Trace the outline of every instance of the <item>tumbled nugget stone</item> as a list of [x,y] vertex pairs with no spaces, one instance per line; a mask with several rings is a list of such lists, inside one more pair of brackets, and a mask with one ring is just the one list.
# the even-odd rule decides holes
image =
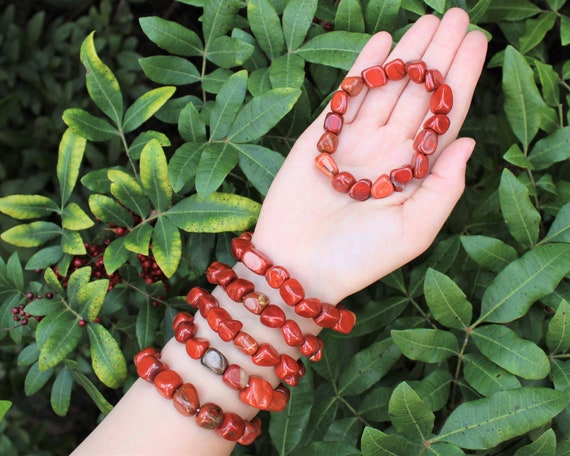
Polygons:
[[430,155],[434,153],[437,149],[438,145],[438,135],[432,130],[428,129],[424,129],[420,131],[414,140],[413,144],[413,148],[416,152],[420,152],[426,155]]
[[345,91],[352,97],[356,96],[363,90],[364,84],[361,77],[355,76],[350,76],[344,78],[341,84],[341,88]]
[[450,112],[452,108],[453,104],[453,95],[452,90],[450,86],[446,84],[441,84],[435,91],[432,96],[430,100],[430,111],[435,114],[446,114]]
[[383,67],[379,65],[370,67],[362,71],[361,75],[365,85],[371,88],[383,86],[387,83],[387,79],[385,71]]
[[190,416],[195,415],[199,407],[199,399],[197,391],[193,384],[189,383],[185,383],[176,390],[173,396],[173,402],[174,406],[179,412],[185,416]]
[[224,355],[223,355],[217,350],[213,348],[208,348],[203,355],[201,359],[201,364],[208,368],[214,373],[218,375],[222,375],[228,367],[228,362]]
[[219,427],[223,420],[223,412],[221,408],[217,405],[212,403],[203,403],[200,407],[196,416],[196,422],[198,425],[200,427],[208,429],[214,429]]
[[388,79],[393,80],[400,80],[404,78],[406,74],[405,64],[402,59],[397,58],[385,64],[384,67]]

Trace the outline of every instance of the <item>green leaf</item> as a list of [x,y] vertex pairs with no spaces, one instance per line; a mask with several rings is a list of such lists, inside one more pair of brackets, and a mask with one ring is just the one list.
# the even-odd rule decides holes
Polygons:
[[[106,248],[103,256],[105,269],[108,274],[112,274],[118,269],[125,264],[129,257],[129,252],[124,245],[125,241],[125,237],[119,237],[111,242]],[[148,252],[148,246],[147,249]]]
[[529,155],[529,159],[536,170],[546,169],[556,163],[570,159],[570,127],[564,127],[554,131],[553,133],[537,141],[530,154]]
[[[366,22],[366,31],[371,34],[384,30],[385,31],[391,31],[394,27],[398,16],[400,5],[400,0],[370,0],[366,5],[364,17]],[[429,4],[433,2],[427,1],[425,2]],[[441,13],[443,11],[437,11]]]
[[61,285],[58,278],[55,273],[53,269],[50,267],[45,269],[43,276],[43,278],[47,286],[53,291],[62,296],[65,296],[65,291]]
[[230,30],[233,26],[237,12],[242,6],[241,0],[209,0],[204,2],[204,11],[202,17],[202,25],[205,47],[207,49],[215,38],[224,34]]
[[63,228],[61,235],[61,246],[64,253],[71,255],[82,255],[86,254],[86,249],[82,238],[80,233],[76,231],[71,231]]
[[502,85],[505,98],[504,108],[510,125],[515,135],[521,142],[525,151],[538,131],[541,119],[541,111],[544,103],[535,84],[533,72],[526,60],[513,46],[507,46],[504,57]]
[[560,281],[570,270],[570,245],[564,244],[548,244],[539,246],[529,251],[522,257],[514,261],[500,272],[486,290],[482,298],[481,309],[481,315],[477,322],[483,321],[501,323],[510,322],[525,315],[531,305],[537,300],[553,292]]
[[172,184],[172,187],[175,192],[179,192],[185,185],[189,183],[196,173],[202,150],[206,143],[193,143],[189,142],[180,146],[175,152],[170,160],[168,170],[169,174],[169,178]]
[[556,108],[558,106],[560,98],[559,87],[559,79],[560,77],[551,65],[546,64],[537,60],[534,63],[538,71],[544,99],[548,105]]
[[85,266],[74,270],[70,275],[68,281],[67,290],[67,294],[69,302],[70,307],[78,313],[80,309],[80,304],[78,303],[82,300],[78,296],[82,289],[88,284],[91,277],[92,271],[91,266]]
[[61,235],[62,231],[60,227],[52,222],[38,221],[26,224],[17,225],[7,230],[0,235],[0,238],[6,242],[19,247],[36,247],[41,245],[48,241]]
[[145,303],[142,304],[136,318],[136,331],[137,341],[140,348],[143,349],[152,345],[156,338],[159,321],[158,309],[152,305],[151,300],[147,299]]
[[62,227],[67,230],[78,231],[85,230],[93,226],[94,226],[94,222],[83,210],[77,203],[71,202],[64,208],[61,215],[62,219]]
[[287,87],[295,89],[301,89],[305,79],[305,61],[299,56],[295,54],[286,54],[273,60],[269,69],[269,76],[273,88],[281,88]]
[[318,0],[290,0],[286,5],[284,9],[282,19],[284,40],[289,52],[293,51],[303,44],[316,13],[318,4]]
[[160,211],[164,211],[170,206],[172,195],[172,190],[168,178],[168,167],[165,154],[159,142],[155,140],[150,140],[142,150],[140,160],[140,178],[144,190],[156,210]]
[[359,0],[343,0],[339,3],[334,20],[335,30],[344,30],[349,32],[364,33],[365,31],[365,25],[363,13]]
[[555,456],[556,450],[556,435],[552,429],[549,429],[533,442],[525,446],[518,449],[514,454],[514,456]]
[[144,219],[147,217],[150,211],[150,206],[149,201],[139,183],[131,176],[123,171],[110,169],[108,172],[108,176],[111,183],[110,189],[113,196],[123,205]]
[[562,47],[567,45],[570,44],[570,19],[567,15],[562,15],[560,18],[560,35]]
[[167,86],[150,90],[141,95],[126,111],[124,117],[122,125],[122,129],[125,134],[132,131],[140,126],[162,107],[172,96],[176,90],[176,88]]
[[467,449],[487,449],[492,448],[503,442],[528,432],[545,424],[568,405],[569,395],[547,388],[533,388],[529,387],[497,392],[490,397],[464,403],[458,406],[447,419],[437,439],[456,444]]
[[546,12],[541,14],[535,19],[528,19],[525,24],[525,32],[523,36],[522,35],[519,42],[520,44],[519,48],[522,55],[527,53],[543,41],[547,33],[552,29],[556,19],[556,14],[553,12]]
[[15,195],[10,195],[0,198],[0,212],[1,212],[13,218],[21,220],[45,217],[59,210],[57,204],[49,198],[41,195],[33,195],[17,194]]
[[83,332],[81,327],[78,324],[77,318],[66,310],[53,313],[46,316],[40,321],[37,327],[37,340],[40,350],[39,366],[41,370],[49,369],[60,363],[78,344]]
[[368,426],[365,428],[361,438],[361,446],[362,456],[387,456],[414,455],[421,454],[425,449],[423,444],[413,442],[398,434],[386,434],[381,431]]
[[196,189],[200,198],[206,198],[219,188],[229,173],[238,164],[238,154],[234,147],[229,143],[225,142],[218,142],[214,143],[208,143],[204,145],[196,174]]
[[95,385],[83,374],[73,368],[72,373],[74,378],[83,388],[96,405],[101,412],[101,413],[106,414],[110,413],[113,407],[104,397],[99,391]]
[[402,382],[394,390],[389,403],[389,412],[392,424],[399,433],[413,440],[426,440],[426,437],[431,434],[435,420],[435,416],[417,394],[406,382]]
[[414,390],[430,411],[437,411],[443,408],[447,403],[449,398],[451,386],[455,381],[449,371],[445,370],[437,370],[430,373],[418,383],[413,385]]
[[27,373],[25,378],[24,385],[24,391],[27,396],[31,396],[40,390],[47,382],[51,377],[53,373],[53,369],[41,369],[38,362],[35,362],[31,367]]
[[200,80],[200,75],[194,64],[184,58],[175,56],[153,56],[151,57],[141,58],[139,62],[146,76],[153,81],[165,85],[185,85],[192,84]]
[[13,288],[22,292],[24,291],[24,279],[23,272],[18,253],[16,252],[11,254],[6,263],[6,267],[5,272],[0,280],[8,282],[10,288],[14,287]]
[[280,22],[279,18],[273,6],[269,0],[250,0],[247,4],[247,18],[251,29],[259,45],[269,59],[273,59],[282,54],[285,44]]
[[153,230],[152,243],[152,251],[158,265],[165,276],[169,278],[173,276],[177,269],[181,259],[182,253],[182,243],[180,234],[178,228],[171,223],[166,217],[159,217]]
[[378,330],[389,324],[397,318],[404,310],[409,302],[407,297],[398,296],[398,297],[387,298],[383,299],[381,304],[376,302],[371,303],[359,312],[356,324],[351,335],[355,337],[370,333]]
[[174,225],[187,232],[204,232],[215,233],[229,231],[243,231],[254,225],[257,219],[260,208],[259,203],[239,195],[220,193],[214,193],[204,199],[199,199],[195,194],[180,201],[168,211],[164,213]]
[[397,330],[392,330],[391,334],[394,341],[404,356],[410,359],[430,363],[440,363],[449,357],[457,354],[459,350],[457,339],[452,333],[441,330],[435,329],[415,328],[417,329]]
[[391,339],[389,338],[373,344],[356,354],[344,368],[340,377],[338,387],[339,394],[346,395],[353,395],[361,393],[369,388],[380,380],[400,358],[400,352]]
[[206,141],[206,125],[199,112],[193,103],[187,103],[185,107],[180,111],[178,123],[178,130],[183,141],[199,143]]
[[533,246],[536,242],[538,238],[541,218],[540,214],[533,205],[530,200],[529,193],[527,187],[518,180],[511,171],[506,168],[503,171],[499,188],[499,195],[503,216],[511,234],[517,241],[526,246]]
[[559,210],[547,234],[543,240],[543,242],[561,242],[570,243],[570,201],[563,206]]
[[216,100],[211,112],[210,119],[210,136],[211,140],[219,140],[227,136],[232,122],[244,101],[247,87],[247,71],[243,70],[232,75],[222,87],[216,98]]
[[115,338],[102,325],[94,323],[90,323],[86,326],[89,337],[93,370],[101,382],[110,388],[118,388],[123,384],[127,377],[127,369],[126,362],[119,345]]
[[254,46],[239,39],[226,36],[219,36],[210,44],[206,57],[209,61],[222,68],[226,69],[241,65],[250,58],[254,51]]
[[546,343],[551,354],[554,354],[570,350],[570,304],[566,301],[562,301],[549,323],[546,335]]
[[239,152],[239,165],[249,181],[262,195],[266,195],[273,180],[284,161],[283,156],[277,152],[258,145],[250,144],[231,144]]
[[270,90],[259,96],[255,97],[250,101],[240,110],[231,126],[230,130],[228,134],[230,141],[236,143],[244,143],[251,142],[259,138],[265,134],[272,128],[290,111],[300,95],[302,91],[288,88],[279,88]]
[[518,21],[535,15],[541,12],[540,8],[528,0],[493,0],[488,9],[485,17],[481,22],[508,21]]
[[320,456],[361,456],[361,452],[352,445],[343,443],[338,441],[317,441],[301,448],[295,450],[295,456],[313,456],[317,454]]
[[164,147],[169,147],[171,143],[168,137],[163,133],[151,130],[147,130],[138,135],[128,148],[129,152],[128,153],[131,159],[136,160],[140,159],[140,155],[144,147],[150,140],[154,139],[159,142],[160,145]]
[[77,294],[77,302],[79,313],[82,316],[86,317],[88,321],[94,321],[98,315],[104,303],[107,294],[109,283],[109,279],[100,279],[88,283],[81,287]]
[[123,227],[132,227],[134,222],[132,215],[120,204],[115,200],[109,196],[98,194],[91,194],[89,197],[89,208],[96,218],[104,222],[111,223]]
[[495,392],[500,391],[519,388],[521,385],[517,377],[492,362],[488,358],[476,353],[464,355],[464,372],[465,380],[479,393],[484,396],[489,396]]
[[[149,223],[144,223],[138,225],[133,229],[124,237],[124,241],[123,245],[125,249],[135,253],[139,253],[144,255],[148,255],[149,246],[151,237],[152,236],[153,228]],[[120,248],[119,246],[116,247]]]
[[518,255],[515,248],[498,239],[486,236],[476,235],[470,236],[461,236],[460,239],[463,247],[471,259],[481,266],[495,272],[499,272],[516,259]]
[[570,388],[570,362],[566,361],[562,361],[557,359],[553,359],[551,367],[552,369],[552,381],[555,389],[559,391],[565,391],[567,392]]
[[70,369],[65,365],[62,370],[57,375],[53,384],[50,397],[50,401],[52,408],[56,414],[63,417],[67,414],[69,408],[73,383],[73,377]]
[[119,135],[118,129],[105,120],[95,116],[82,109],[76,108],[68,108],[63,113],[62,118],[66,125],[76,133],[90,141],[96,142],[101,141],[107,141]]
[[12,406],[12,402],[5,400],[0,400],[0,421],[2,421],[8,411],[11,407]]
[[57,176],[60,188],[61,195],[62,207],[66,204],[73,191],[76,184],[86,145],[86,139],[78,135],[70,129],[67,129],[62,136],[59,146],[57,166]]
[[203,52],[203,45],[197,33],[175,22],[166,20],[159,17],[144,17],[139,19],[139,22],[143,31],[151,41],[155,43],[157,46],[171,54],[183,56],[201,56]]
[[474,329],[472,333],[472,339],[479,350],[488,358],[499,366],[512,373],[525,379],[535,380],[544,378],[549,373],[550,369],[549,361],[547,356],[542,349],[532,342],[521,338],[512,330],[506,326],[494,325],[489,325]]
[[534,169],[534,168],[526,155],[522,151],[517,143],[511,145],[507,151],[503,156],[504,160],[518,167],[525,169]]
[[25,367],[30,366],[38,361],[40,352],[37,343],[33,342],[22,349],[19,353],[17,359],[17,365],[20,367]]
[[446,275],[433,269],[429,268],[426,273],[424,281],[424,292],[427,304],[434,318],[443,325],[450,328],[465,329],[471,321],[472,313],[472,306],[461,289],[456,284],[453,280]]
[[87,89],[91,98],[95,103],[116,125],[120,125],[123,114],[123,100],[118,81],[109,67],[104,64],[99,58],[96,51],[93,38],[95,32],[91,32],[87,38],[82,43],[80,55],[81,61],[86,70],[86,81]]
[[356,58],[370,37],[368,34],[354,33],[343,31],[334,31],[322,34],[314,37],[294,52],[310,62],[330,66],[348,71],[354,62]]

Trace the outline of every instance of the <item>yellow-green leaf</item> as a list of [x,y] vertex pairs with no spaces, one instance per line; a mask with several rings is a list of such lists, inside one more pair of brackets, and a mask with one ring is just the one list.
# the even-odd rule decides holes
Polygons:
[[62,231],[60,227],[52,222],[41,221],[37,221],[28,224],[24,224],[15,226],[2,233],[0,236],[4,241],[19,247],[36,247],[44,243],[61,235]]
[[67,129],[64,133],[60,142],[59,146],[57,166],[57,176],[60,187],[62,206],[66,204],[73,191],[76,184],[86,145],[86,139],[76,133],[71,129]]
[[167,86],[150,90],[142,95],[129,107],[125,113],[122,126],[123,132],[127,133],[137,128],[147,120],[169,100],[175,92],[176,88]]
[[45,217],[53,212],[57,212],[59,209],[55,202],[49,198],[41,195],[32,195],[19,194],[15,195],[10,195],[0,198],[0,211],[13,218],[21,220]]
[[159,267],[166,277],[171,277],[176,271],[182,255],[182,243],[179,229],[171,222],[166,217],[162,216],[157,221],[153,231],[152,242],[152,251]]
[[84,230],[89,228],[93,226],[94,224],[93,220],[89,217],[77,203],[71,202],[64,209],[62,213],[62,227],[69,230],[76,231]]
[[162,211],[166,210],[170,205],[172,194],[172,188],[169,181],[167,160],[161,145],[157,140],[151,139],[142,150],[140,160],[140,176],[142,185],[146,194],[157,210]]
[[90,322],[87,326],[90,344],[90,348],[93,370],[101,382],[110,388],[117,388],[123,384],[127,377],[127,368],[125,359],[118,343],[114,337],[102,325]]

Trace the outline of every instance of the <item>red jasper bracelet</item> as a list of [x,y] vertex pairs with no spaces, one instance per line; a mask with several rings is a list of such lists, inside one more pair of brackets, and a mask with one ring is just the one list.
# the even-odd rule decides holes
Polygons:
[[[399,58],[382,65],[376,65],[363,70],[360,77],[356,76],[346,77],[341,84],[341,88],[332,95],[330,106],[331,111],[325,117],[323,134],[317,142],[317,148],[320,153],[315,159],[316,167],[331,179],[333,188],[342,193],[346,193],[355,200],[364,201],[371,196],[377,199],[387,197],[395,191],[401,191],[414,178],[423,179],[429,172],[429,156],[438,149],[438,135],[444,134],[450,126],[449,113],[453,104],[453,95],[450,86],[444,83],[444,78],[440,71],[428,68],[425,62],[418,60],[405,63]],[[430,110],[433,115],[424,122],[423,128],[416,136],[413,143],[414,156],[411,163],[392,170],[387,174],[382,174],[373,182],[366,178],[357,180],[351,173],[339,170],[338,166],[332,155],[336,151],[344,120],[344,115],[347,111],[349,98],[358,95],[364,87],[372,88],[384,86],[390,80],[394,81],[403,79],[407,74],[414,83],[423,84],[428,92],[433,92],[430,101]]]
[[146,348],[133,357],[139,377],[152,384],[163,397],[173,400],[173,405],[178,412],[185,416],[195,416],[196,422],[199,427],[210,429],[215,429],[220,436],[229,441],[236,441],[243,445],[250,445],[261,433],[261,422],[259,418],[255,418],[250,421],[245,420],[235,413],[229,412],[223,412],[219,406],[213,403],[200,403],[195,386],[191,383],[185,383],[179,374],[160,361],[160,352],[153,348]]

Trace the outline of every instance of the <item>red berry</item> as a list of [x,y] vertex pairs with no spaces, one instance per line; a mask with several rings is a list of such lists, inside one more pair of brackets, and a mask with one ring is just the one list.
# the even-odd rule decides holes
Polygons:
[[85,327],[87,325],[87,321],[82,319],[81,318],[78,322],[78,325],[81,327]]

